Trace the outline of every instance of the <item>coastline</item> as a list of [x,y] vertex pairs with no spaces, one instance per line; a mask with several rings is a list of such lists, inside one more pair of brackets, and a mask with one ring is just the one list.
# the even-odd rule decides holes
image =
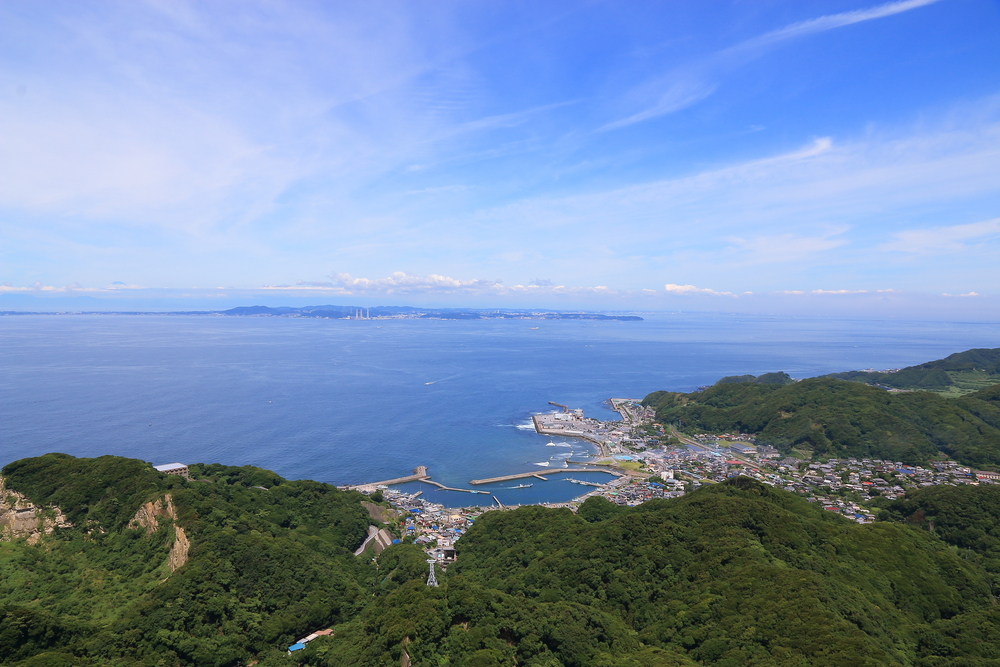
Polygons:
[[[556,501],[557,505],[575,507],[593,495],[614,494],[614,489],[650,475],[649,471],[634,469],[640,465],[627,455],[624,446],[632,441],[635,427],[647,424],[652,418],[651,411],[642,407],[638,399],[623,399],[611,398],[606,401],[623,419],[618,422],[605,422],[584,416],[582,409],[573,409],[549,400],[551,405],[562,409],[558,412],[531,415],[531,422],[536,434],[583,441],[597,447],[596,461],[584,461],[564,460],[564,467],[532,470],[469,480],[469,486],[483,486],[518,480],[548,482],[552,476],[567,473],[601,473],[612,476],[611,480],[601,481],[570,479],[566,481],[596,488],[565,501]],[[551,505],[549,500],[522,502],[501,501],[495,494],[504,488],[498,486],[488,490],[449,487],[431,479],[427,466],[416,466],[412,475],[374,482],[342,486],[368,494],[413,482],[429,484],[441,490],[488,495],[495,504],[491,506],[505,509],[525,505]],[[402,489],[396,488],[392,492],[405,498],[407,494]],[[619,458],[629,462],[620,464]]]

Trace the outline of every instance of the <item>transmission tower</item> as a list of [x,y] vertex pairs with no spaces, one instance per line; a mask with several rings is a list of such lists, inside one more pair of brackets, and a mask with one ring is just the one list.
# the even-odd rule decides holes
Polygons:
[[427,586],[436,587],[439,585],[437,581],[435,572],[434,565],[436,561],[433,559],[429,559],[425,562],[429,563],[429,575],[427,581]]

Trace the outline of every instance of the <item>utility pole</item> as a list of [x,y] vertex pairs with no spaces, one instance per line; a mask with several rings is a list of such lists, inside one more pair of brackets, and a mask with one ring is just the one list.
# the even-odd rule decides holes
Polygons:
[[427,581],[427,586],[434,587],[438,587],[439,585],[437,581],[435,572],[434,565],[436,561],[433,559],[429,559],[425,562],[429,563],[429,575]]

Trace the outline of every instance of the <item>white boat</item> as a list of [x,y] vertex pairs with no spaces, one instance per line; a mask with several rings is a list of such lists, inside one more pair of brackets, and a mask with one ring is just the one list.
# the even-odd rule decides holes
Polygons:
[[524,488],[528,488],[532,487],[532,484],[520,484],[518,485],[510,488],[517,489]]

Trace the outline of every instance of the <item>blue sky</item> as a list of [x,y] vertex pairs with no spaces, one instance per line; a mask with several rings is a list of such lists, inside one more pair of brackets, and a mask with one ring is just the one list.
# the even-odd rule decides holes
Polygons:
[[404,303],[601,308],[883,312],[951,317],[1000,316],[1000,7],[988,0],[641,2],[203,2],[197,1],[0,3],[0,307],[85,296],[119,305],[234,303]]

